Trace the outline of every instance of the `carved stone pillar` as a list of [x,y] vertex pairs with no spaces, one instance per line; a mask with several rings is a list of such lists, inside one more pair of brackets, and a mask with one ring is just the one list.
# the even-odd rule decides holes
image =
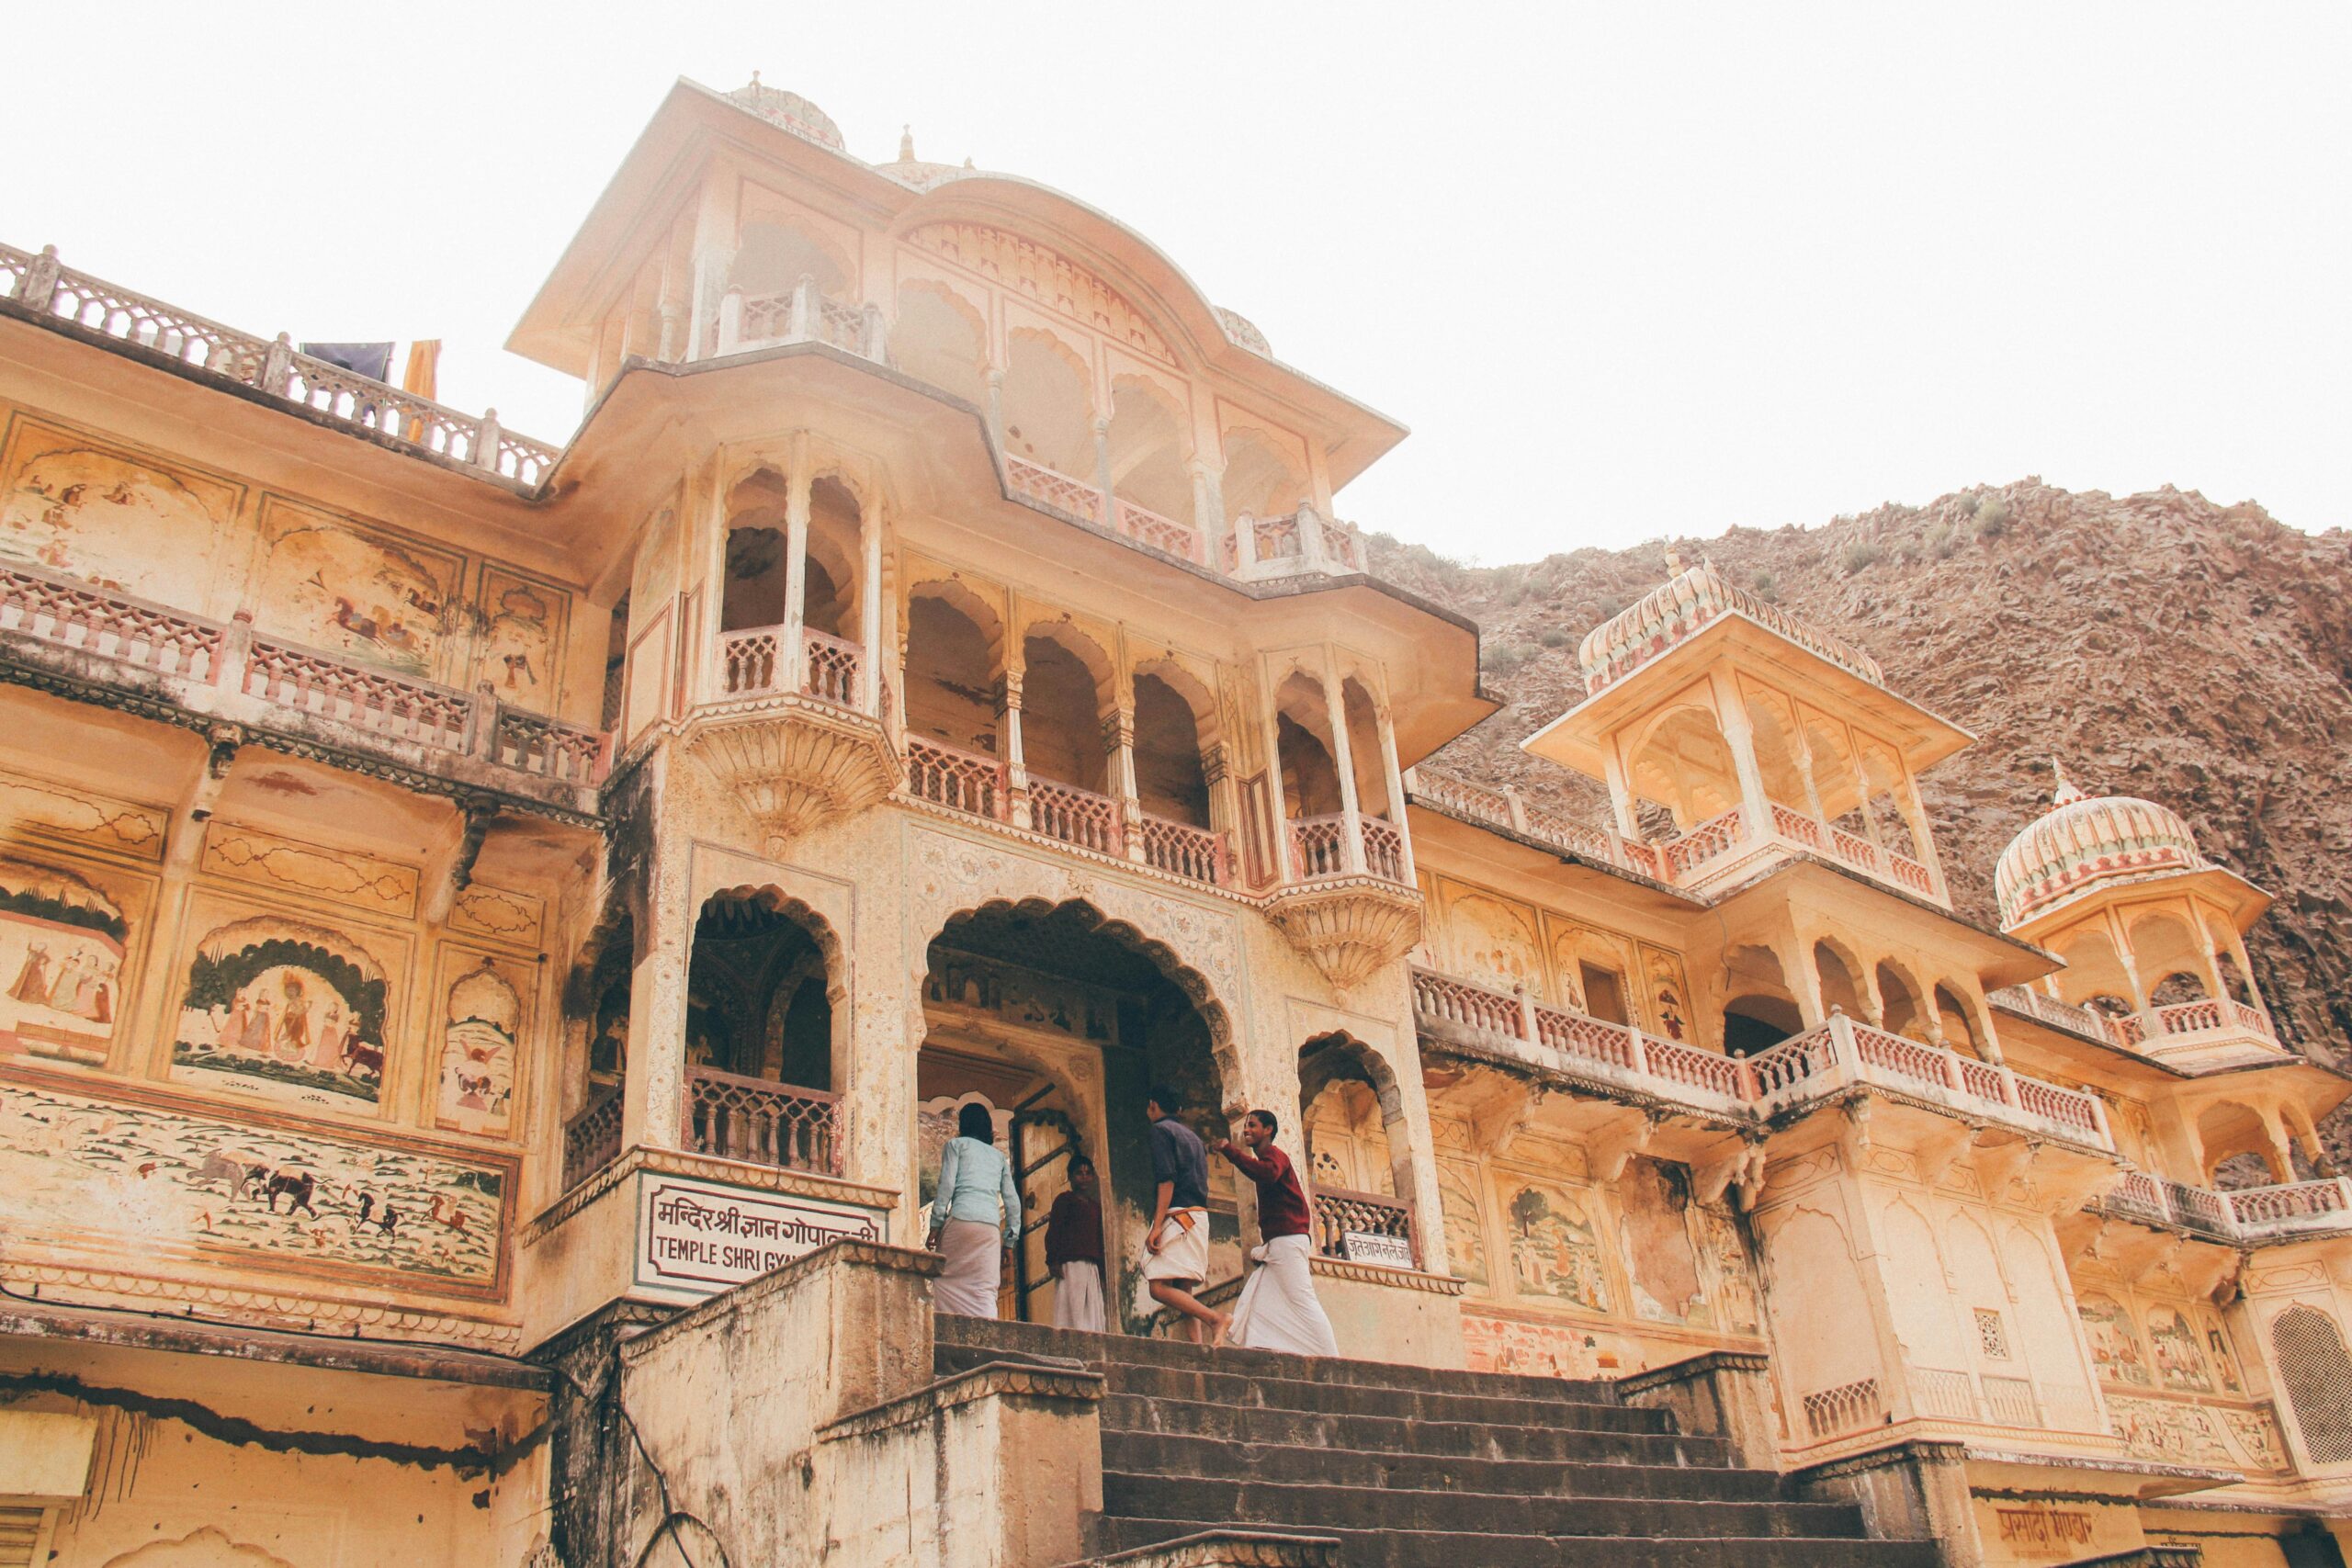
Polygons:
[[1016,665],[1007,669],[1001,697],[1001,717],[1002,721],[1001,743],[1007,770],[1007,789],[1012,824],[1024,829],[1033,827],[1030,801],[1029,780],[1025,765],[1021,723],[1023,669]]
[[786,501],[786,599],[779,667],[786,674],[785,690],[797,694],[806,690],[805,605],[812,477],[806,436],[797,436],[792,446]]
[[1340,783],[1343,818],[1343,865],[1350,874],[1362,874],[1365,871],[1361,813],[1342,688],[1327,669],[1320,678],[1333,741],[1333,758]]
[[1134,760],[1135,717],[1132,706],[1117,707],[1102,717],[1102,742],[1110,765],[1110,785],[1120,807],[1123,847],[1127,859],[1140,863],[1146,858],[1141,833],[1141,810]]

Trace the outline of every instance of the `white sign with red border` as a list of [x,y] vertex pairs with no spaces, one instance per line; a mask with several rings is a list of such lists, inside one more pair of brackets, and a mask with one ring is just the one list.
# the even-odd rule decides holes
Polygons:
[[741,1188],[695,1179],[643,1172],[638,1174],[638,1239],[635,1282],[639,1292],[683,1301],[699,1301],[760,1276],[838,1239],[887,1242],[889,1214],[885,1211],[792,1194]]

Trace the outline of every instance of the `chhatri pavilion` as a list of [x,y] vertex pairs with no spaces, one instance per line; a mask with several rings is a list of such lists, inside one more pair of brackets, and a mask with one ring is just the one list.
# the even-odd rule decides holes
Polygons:
[[[1872,655],[1687,562],[1577,649],[1580,698],[1523,744],[1607,795],[1593,820],[1447,769],[1441,750],[1489,714],[1476,625],[1380,578],[1338,496],[1406,430],[1305,371],[1115,218],[1018,175],[853,152],[813,103],[761,84],[672,89],[521,316],[507,346],[582,382],[583,419],[560,448],[302,349],[82,274],[51,251],[0,253],[0,1566],[277,1568],[1212,1564],[2340,1564],[2352,1527],[2352,1191],[2316,1134],[2352,1081],[2281,1044],[2245,943],[2270,896],[2206,854],[2173,809],[2068,781],[1999,858],[1997,926],[1956,911],[1918,779],[1973,738],[1892,688]],[[1271,1109],[1311,1191],[1316,1276],[1340,1360],[1192,1348],[1136,1289],[1152,1195],[1143,1103],[1159,1083],[1209,1134]],[[967,1106],[985,1107],[1031,1218],[991,1322],[934,1314],[927,1219],[939,1150]],[[1112,1336],[1057,1333],[1041,1220],[1081,1151],[1102,1169]],[[1211,1190],[1211,1302],[1239,1290],[1256,1200],[1219,1162]]]

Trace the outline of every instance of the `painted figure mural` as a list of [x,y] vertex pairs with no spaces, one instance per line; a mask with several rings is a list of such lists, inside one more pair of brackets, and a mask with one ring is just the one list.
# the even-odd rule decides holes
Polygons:
[[0,1086],[0,1179],[11,1194],[11,1226],[54,1247],[103,1247],[105,1238],[130,1242],[149,1268],[176,1260],[216,1261],[226,1251],[259,1265],[341,1277],[355,1269],[483,1288],[498,1277],[507,1184],[503,1167],[467,1165],[389,1145],[363,1145],[117,1100],[100,1102],[14,1084]]
[[259,584],[256,626],[312,647],[411,675],[435,677],[447,625],[449,587],[458,570],[455,558],[379,541],[349,526],[306,515],[277,533],[269,545]]
[[[22,562],[145,599],[198,608],[211,574],[211,552],[235,499],[229,488],[189,481],[104,451],[69,446],[28,457],[0,494],[0,561]],[[23,431],[28,444],[55,434],[32,426]]]
[[480,682],[488,685],[501,703],[539,713],[552,712],[557,700],[567,602],[562,593],[491,568],[483,573]]
[[189,963],[173,1057],[175,1079],[321,1109],[372,1109],[379,1100],[385,1074],[386,978],[381,964],[337,931],[260,916],[220,927],[200,940]]
[[113,898],[80,876],[11,859],[0,859],[0,1052],[87,1065],[104,1062],[120,1014],[120,983],[129,923]]
[[1558,1189],[1539,1185],[1521,1185],[1510,1201],[1510,1247],[1518,1288],[1524,1292],[1559,1297],[1595,1311],[1607,1312],[1611,1306],[1597,1230],[1581,1204]]
[[2090,1342],[2095,1362],[2103,1380],[2143,1388],[2153,1386],[2154,1380],[2127,1310],[2110,1297],[2093,1294],[2080,1297],[2076,1307]]
[[451,984],[446,1001],[438,1110],[441,1123],[469,1132],[495,1134],[505,1132],[511,1118],[517,1046],[523,1025],[523,1005],[515,988],[487,958]]
[[1688,1181],[1674,1168],[1643,1157],[1628,1161],[1617,1190],[1624,1216],[1621,1237],[1635,1315],[1648,1321],[1680,1322],[1704,1315],[1699,1261],[1690,1233]]

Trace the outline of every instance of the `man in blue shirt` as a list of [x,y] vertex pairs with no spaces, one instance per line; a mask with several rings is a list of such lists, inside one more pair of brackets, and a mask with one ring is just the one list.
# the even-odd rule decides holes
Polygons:
[[1146,1237],[1143,1276],[1154,1300],[1188,1318],[1192,1339],[1201,1343],[1204,1327],[1210,1347],[1222,1346],[1230,1318],[1200,1302],[1193,1293],[1206,1277],[1208,1255],[1207,1166],[1203,1140],[1176,1117],[1183,1105],[1179,1092],[1167,1085],[1155,1085],[1147,1104],[1156,1197],[1152,1225]]

